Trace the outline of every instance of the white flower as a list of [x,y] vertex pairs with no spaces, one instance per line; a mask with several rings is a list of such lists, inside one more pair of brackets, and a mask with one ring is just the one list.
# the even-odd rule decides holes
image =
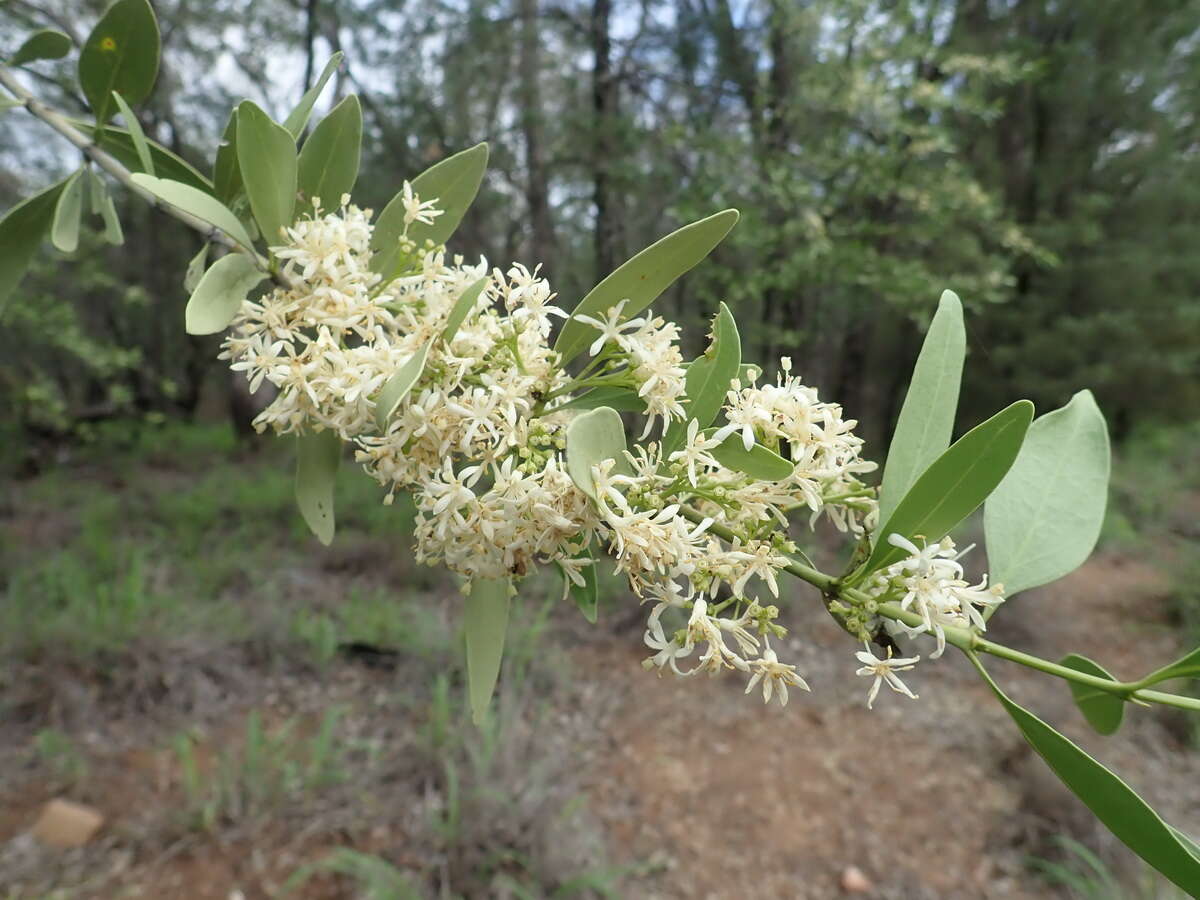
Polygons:
[[760,658],[750,661],[749,666],[753,673],[744,692],[748,695],[761,680],[764,703],[769,703],[777,689],[781,705],[786,707],[788,700],[788,685],[794,686],[806,691],[810,690],[809,685],[796,673],[795,666],[779,663],[775,651],[768,645]]
[[896,673],[912,669],[921,657],[901,658],[893,659],[891,647],[888,648],[886,660],[877,658],[871,650],[869,645],[864,645],[866,650],[856,652],[857,659],[865,665],[856,670],[856,675],[864,677],[874,677],[874,681],[869,691],[867,701],[868,709],[873,708],[873,703],[877,696],[881,683],[886,682],[892,690],[914,699],[918,698],[900,679]]
[[622,347],[624,332],[636,330],[646,323],[644,318],[622,321],[622,313],[624,306],[630,301],[626,297],[608,310],[601,319],[586,315],[575,315],[574,320],[593,327],[600,332],[589,348],[589,355],[594,356],[598,354],[605,344],[611,341]]
[[682,463],[687,471],[689,483],[695,487],[697,483],[697,466],[708,468],[719,468],[719,463],[711,455],[710,451],[719,445],[719,441],[711,437],[705,438],[699,430],[699,421],[693,418],[689,424],[685,441],[682,448],[669,455],[668,461]]

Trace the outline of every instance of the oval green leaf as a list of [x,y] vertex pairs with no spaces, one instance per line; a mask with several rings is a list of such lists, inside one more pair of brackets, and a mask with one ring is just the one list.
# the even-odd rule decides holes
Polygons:
[[781,481],[791,476],[795,468],[793,464],[765,446],[758,444],[753,445],[748,452],[739,433],[727,438],[719,445],[711,450],[711,454],[721,465],[730,470],[742,472],[757,480],[764,481]]
[[113,245],[120,245],[124,242],[123,232],[115,206],[110,193],[104,181],[93,169],[89,168],[88,173],[90,188],[90,200],[92,213],[101,217],[104,224],[104,236],[106,241]]
[[484,276],[467,288],[457,300],[448,317],[441,334],[441,339],[447,342],[452,341],[466,318],[477,302],[481,294],[489,281],[489,276]]
[[1100,820],[1116,837],[1148,863],[1190,895],[1200,897],[1200,861],[1169,825],[1117,776],[1052,727],[1005,695],[976,660],[975,664],[1026,739],[1062,781]]
[[896,533],[909,538],[920,535],[929,541],[939,540],[982,504],[1008,472],[1019,452],[1033,414],[1033,404],[1023,399],[1009,406],[964,435],[936,459],[916,481],[878,533],[879,538],[861,572],[868,573],[891,564],[904,556],[904,551],[887,543],[886,536]]
[[341,455],[341,441],[336,433],[327,430],[297,435],[297,460],[295,486],[295,496],[298,507],[307,525],[322,544],[330,545],[335,531],[334,504],[334,488]]
[[216,196],[227,204],[232,204],[242,189],[242,178],[238,162],[237,145],[237,109],[231,112],[216,152],[213,168],[213,189]]
[[626,316],[633,317],[646,308],[675,281],[709,255],[734,226],[739,215],[735,209],[728,209],[679,229],[643,250],[606,277],[583,298],[559,333],[554,346],[565,365],[594,340],[595,329],[574,319],[580,314],[600,318],[611,308],[623,300],[629,300],[623,310]]
[[699,429],[705,429],[714,421],[724,402],[732,381],[738,377],[741,365],[741,344],[736,322],[726,304],[722,302],[712,324],[711,339],[704,354],[691,362],[687,369],[685,379],[685,418],[672,422],[662,441],[662,456],[664,460],[682,444],[691,420],[697,420]]
[[0,312],[4,309],[8,301],[28,270],[39,247],[50,229],[61,193],[67,184],[65,180],[23,201],[8,211],[0,221]]
[[568,402],[554,408],[555,411],[574,409],[595,409],[599,407],[606,406],[618,411],[644,413],[646,409],[645,400],[634,390],[626,387],[600,386],[584,393]]
[[1077,393],[1066,406],[1042,416],[1032,423],[1017,459],[985,505],[985,528],[989,565],[993,583],[1003,583],[1007,595],[1054,581],[1079,567],[1095,547],[1104,520],[1110,468],[1110,451],[1107,425],[1089,390]]
[[[71,119],[71,124],[97,141],[99,147],[109,153],[132,172],[142,172],[142,163],[129,130],[111,125],[107,126],[99,133],[93,124]],[[179,182],[206,193],[212,193],[212,185],[204,175],[176,154],[147,137],[146,142],[149,148],[156,174],[163,178]]]
[[381,433],[386,432],[389,420],[401,402],[421,376],[432,344],[426,344],[403,364],[397,370],[383,386],[376,400],[375,416],[377,428]]
[[72,45],[70,38],[62,32],[52,29],[42,29],[32,34],[9,59],[8,64],[12,66],[17,66],[39,60],[50,60],[59,59],[65,56],[70,52]]
[[190,295],[194,292],[205,272],[210,245],[206,241],[195,256],[191,259],[185,272],[183,283],[184,288]]
[[1146,686],[1175,678],[1193,678],[1200,677],[1200,647],[1178,660],[1150,674],[1143,680]]
[[85,194],[84,169],[80,169],[68,179],[66,186],[59,197],[55,210],[51,230],[51,241],[56,248],[65,253],[73,253],[77,248]]
[[268,277],[247,254],[234,252],[226,255],[217,260],[204,274],[188,302],[185,312],[185,324],[187,333],[195,335],[213,334],[225,330],[233,319],[250,291]]
[[128,132],[133,143],[141,166],[141,170],[151,175],[156,175],[152,155],[140,122],[128,104],[119,92],[113,91],[113,99],[126,123]]
[[[1120,695],[1112,694],[1091,686],[1075,682],[1068,682],[1074,700],[1087,721],[1099,734],[1107,735],[1117,732],[1123,719],[1125,700]],[[1059,664],[1090,675],[1116,682],[1111,674],[1098,664],[1088,658],[1078,654],[1071,654],[1061,659]]]
[[[413,190],[422,201],[435,200],[442,214],[435,218],[432,225],[415,222],[410,225],[407,235],[419,245],[426,241],[443,245],[455,231],[478,192],[487,166],[488,144],[481,143],[438,162],[410,182]],[[376,223],[371,245],[375,252],[371,264],[373,270],[388,277],[395,269],[399,254],[398,240],[404,232],[404,210],[402,194],[398,194],[383,210]]]
[[916,480],[949,445],[956,413],[966,344],[962,305],[957,295],[950,291],[944,291],[921,348],[889,448],[879,498],[879,523],[885,522]]
[[314,86],[305,92],[297,106],[284,121],[283,125],[292,135],[297,140],[307,124],[316,101],[343,58],[343,53],[339,50],[331,56]]
[[465,638],[467,658],[468,691],[473,721],[478,726],[483,722],[497,681],[502,660],[510,606],[510,588],[508,579],[493,579],[475,578],[470,585],[470,592],[465,599]]
[[219,201],[203,191],[182,183],[141,173],[134,173],[131,177],[133,182],[151,193],[161,200],[187,212],[218,228],[233,240],[248,249],[253,249],[253,241],[235,214]]
[[320,197],[326,210],[340,205],[340,198],[353,190],[359,168],[363,122],[361,108],[357,96],[351,95],[342,100],[314,129],[305,142],[299,156],[298,169],[298,187],[308,201],[315,197]]
[[282,240],[282,229],[292,224],[297,192],[298,162],[295,140],[289,131],[276,123],[251,101],[243,101],[237,108],[237,139],[236,146],[239,166],[254,218],[267,245],[278,245]]
[[591,468],[604,460],[613,459],[617,460],[616,471],[629,472],[628,463],[625,457],[626,439],[620,415],[611,407],[599,407],[576,417],[568,426],[566,434],[566,465],[568,473],[577,487],[594,500],[597,499]]
[[78,70],[79,82],[98,123],[105,124],[113,109],[112,92],[119,92],[130,105],[140,103],[149,96],[157,76],[160,50],[159,28],[149,0],[118,0],[107,11],[86,40],[80,55]]

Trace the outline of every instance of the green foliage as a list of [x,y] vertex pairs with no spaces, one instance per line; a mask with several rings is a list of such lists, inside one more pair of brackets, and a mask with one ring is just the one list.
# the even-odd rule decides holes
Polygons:
[[129,130],[108,124],[100,131],[90,123],[71,119],[71,124],[82,132],[95,140],[102,149],[131,171],[157,175],[186,185],[197,190],[207,193],[212,192],[212,184],[197,169],[181,157],[154,141],[147,140],[154,171],[143,168],[144,164],[138,150],[137,143]]
[[72,48],[72,42],[66,34],[53,29],[42,29],[29,36],[8,61],[9,65],[16,66],[39,60],[50,60],[59,59],[67,55]]
[[484,720],[499,674],[507,630],[510,604],[510,583],[508,579],[494,579],[476,578],[470,583],[470,591],[465,600],[464,618],[469,697],[473,720],[478,725]]
[[575,417],[568,426],[566,436],[566,467],[569,475],[577,487],[594,500],[598,499],[592,473],[592,467],[606,460],[616,460],[615,472],[628,472],[628,464],[625,459],[626,437],[620,417],[615,410],[608,407],[600,407]]
[[675,281],[707,257],[736,224],[739,213],[731,208],[679,229],[643,250],[608,275],[581,300],[557,336],[554,347],[566,365],[594,338],[595,329],[576,320],[577,315],[602,316],[623,300],[628,300],[622,312],[627,317],[633,317],[646,308]]
[[[1077,682],[1070,682],[1070,688],[1074,700],[1087,721],[1098,733],[1106,735],[1115,733],[1119,729],[1124,713],[1124,699],[1120,696]],[[1111,674],[1097,663],[1079,654],[1071,654],[1060,660],[1060,664],[1084,673],[1113,681],[1117,681]]]
[[1174,831],[1135,793],[1115,775],[1046,723],[1007,697],[976,661],[978,669],[1027,740],[1069,789],[1079,797],[1117,838],[1170,880],[1193,896],[1200,894],[1200,860],[1181,841]]
[[485,277],[468,287],[456,301],[447,318],[447,322],[441,333],[441,339],[448,342],[452,341],[467,316],[474,307],[487,284],[489,280]]
[[420,377],[424,369],[431,345],[427,343],[400,366],[384,385],[376,399],[376,424],[380,431],[385,431],[392,414]]
[[644,413],[646,408],[644,400],[633,389],[611,386],[598,386],[581,394],[555,408],[559,410],[580,409],[595,409],[606,406],[620,412],[633,412]]
[[0,222],[0,314],[4,311],[8,301],[29,268],[54,219],[59,199],[66,185],[65,181],[52,186],[29,198],[11,209]]
[[691,421],[696,421],[702,431],[713,422],[723,406],[732,381],[737,378],[741,367],[741,343],[736,323],[727,306],[722,302],[713,323],[711,340],[704,354],[689,364],[685,378],[685,417],[671,424],[662,440],[662,456],[664,460],[681,445]]
[[270,246],[282,240],[283,229],[292,224],[297,192],[298,164],[295,139],[287,129],[275,123],[252,101],[243,101],[237,108],[237,152],[239,166],[255,220],[266,243]]
[[51,226],[51,241],[57,249],[64,253],[74,253],[77,248],[85,198],[86,170],[81,168],[68,179],[62,192],[59,196]]
[[991,578],[1005,586],[1007,596],[1056,580],[1077,568],[1092,552],[1104,521],[1110,468],[1110,455],[1107,425],[1089,390],[1080,392],[1064,407],[1038,418],[1031,426],[1015,463],[985,504],[985,525]]
[[321,431],[298,435],[296,440],[297,454],[295,486],[296,503],[307,525],[322,544],[329,545],[332,541],[335,529],[334,510],[334,488],[342,450],[341,439],[332,431]]
[[[435,218],[432,226],[413,221],[408,228],[408,236],[419,246],[428,241],[434,244],[445,243],[455,231],[479,190],[487,165],[489,151],[487,143],[481,143],[445,159],[424,171],[411,182],[412,190],[424,201],[435,200],[442,214]],[[375,252],[371,264],[375,271],[387,277],[395,270],[399,256],[399,238],[405,232],[403,194],[397,194],[384,208],[376,220],[371,246]]]
[[230,209],[206,192],[181,182],[136,172],[132,177],[133,182],[162,200],[215,226],[245,248],[253,249],[253,242],[245,228]]
[[298,139],[305,129],[316,101],[320,96],[333,73],[338,69],[344,55],[339,51],[332,56],[327,62],[315,85],[305,93],[296,107],[288,116],[282,126],[289,131],[294,139]]
[[913,375],[889,445],[887,461],[879,493],[879,525],[883,524],[917,479],[949,446],[957,407],[965,351],[966,339],[961,302],[954,292],[946,291],[941,297],[913,371]]
[[933,462],[915,482],[879,532],[880,538],[860,572],[866,574],[887,566],[903,557],[906,551],[889,544],[886,537],[894,533],[910,538],[920,536],[931,542],[939,540],[982,504],[1004,477],[1017,457],[1033,415],[1033,404],[1023,400],[1012,404],[964,435]]
[[241,253],[230,253],[216,261],[204,274],[189,299],[185,313],[185,327],[189,334],[199,335],[219,333],[227,328],[250,291],[268,277],[251,258]]
[[578,585],[568,577],[564,571],[563,576],[568,585],[569,593],[589,623],[594,624],[598,621],[599,586],[595,560],[592,552],[589,547],[580,557],[592,560],[591,564],[580,568],[579,573],[584,580],[584,585]]
[[126,123],[127,129],[139,161],[141,171],[152,176],[156,174],[151,150],[139,121],[136,115],[119,92],[113,91],[113,99]]
[[740,471],[756,479],[767,481],[779,481],[787,478],[793,473],[794,465],[767,447],[756,443],[746,450],[741,435],[734,433],[710,451],[715,459],[724,466],[735,471]]
[[236,107],[229,116],[214,158],[212,181],[214,195],[225,204],[232,204],[242,190],[243,185],[241,172],[239,167],[237,145],[237,131],[238,113]]
[[307,199],[320,198],[327,208],[333,208],[343,195],[351,192],[357,179],[362,139],[362,113],[358,98],[352,95],[344,99],[319,123],[305,142],[299,156],[298,165],[298,188]]
[[79,82],[98,123],[103,126],[111,115],[114,91],[121,94],[128,103],[136,105],[149,97],[158,73],[160,45],[159,30],[153,9],[147,0],[117,0],[100,20],[88,37],[81,51],[78,70]]

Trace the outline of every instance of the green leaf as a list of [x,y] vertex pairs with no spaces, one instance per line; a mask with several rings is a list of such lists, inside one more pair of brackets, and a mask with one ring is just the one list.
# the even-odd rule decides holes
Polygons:
[[88,176],[90,187],[90,195],[92,213],[101,216],[104,226],[104,236],[106,241],[113,245],[120,245],[124,242],[123,232],[115,206],[110,193],[103,179],[93,170],[89,167]]
[[130,105],[140,103],[150,95],[158,72],[160,48],[159,28],[149,0],[119,0],[112,5],[87,38],[80,55],[78,71],[80,85],[99,124],[105,123],[113,110],[112,92],[119,92]]
[[1003,583],[1008,596],[1055,580],[1074,570],[1087,559],[1095,545],[1104,520],[1110,468],[1110,452],[1107,425],[1089,390],[1077,393],[1066,406],[1042,416],[1032,423],[1017,460],[985,505],[985,528],[989,565],[993,583]]
[[757,480],[766,481],[780,481],[790,477],[795,468],[793,464],[768,448],[760,444],[754,444],[748,452],[739,433],[729,436],[719,445],[709,452],[723,466],[728,469],[742,472]]
[[1175,678],[1193,678],[1200,677],[1200,647],[1178,660],[1153,672],[1143,680],[1146,686]]
[[618,462],[614,471],[629,472],[628,463],[624,455],[626,447],[626,438],[619,414],[610,407],[599,407],[576,417],[568,426],[566,434],[566,461],[567,471],[577,487],[594,500],[597,499],[591,468],[605,460],[614,459]]
[[297,192],[298,165],[295,139],[288,130],[274,122],[251,101],[244,101],[237,107],[237,152],[239,165],[252,212],[265,242],[270,246],[277,245],[282,239],[282,229],[292,224]]
[[1169,825],[1118,777],[1053,728],[1005,695],[976,660],[975,664],[1027,740],[1068,788],[1085,804],[1116,837],[1148,863],[1190,895],[1200,897],[1200,861]]
[[356,181],[359,168],[363,122],[358,98],[352,95],[345,98],[317,125],[303,145],[298,162],[298,186],[302,194],[310,201],[315,197],[321,198],[325,208],[335,208],[339,203],[342,196],[351,192]]
[[579,573],[584,581],[584,585],[578,585],[563,571],[563,576],[568,586],[569,593],[589,623],[594,624],[598,621],[598,582],[594,557],[588,548],[576,558],[586,558],[592,560],[591,564],[580,568]]
[[[109,153],[133,173],[141,171],[142,163],[132,136],[128,130],[108,124],[100,133],[92,123],[71,119],[70,123],[97,141],[99,147]],[[179,156],[152,140],[146,139],[157,176],[178,182],[210,194],[214,188],[207,178]]]
[[941,453],[949,446],[957,407],[966,343],[961,302],[956,294],[945,290],[924,340],[889,448],[879,499],[879,524],[885,522],[916,480]]
[[12,66],[18,66],[32,61],[61,59],[70,52],[72,45],[71,39],[65,34],[53,29],[43,29],[31,34],[9,60],[8,64]]
[[203,191],[182,183],[141,173],[134,173],[131,180],[160,199],[213,225],[235,241],[248,249],[253,250],[253,242],[246,230],[235,214],[219,201]]
[[645,413],[646,404],[636,391],[626,387],[600,386],[585,393],[554,409],[558,411],[572,409],[594,409],[605,405],[617,411]]
[[329,59],[315,85],[306,92],[297,106],[287,117],[283,125],[291,134],[297,140],[307,124],[316,101],[327,83],[340,64],[344,54],[339,50]]
[[233,319],[250,291],[268,277],[247,254],[234,252],[221,257],[206,271],[188,301],[185,313],[186,332],[195,335],[213,334],[225,330]]
[[63,181],[48,188],[18,204],[8,211],[0,221],[0,311],[2,311],[29,268],[38,249],[50,229],[60,196],[68,181]]
[[56,248],[65,253],[73,253],[77,248],[85,194],[84,169],[80,169],[68,179],[66,186],[59,198],[54,214],[51,230],[51,241]]
[[[1116,732],[1121,724],[1124,711],[1125,701],[1122,696],[1106,692],[1091,686],[1075,682],[1069,682],[1069,686],[1076,704],[1090,725],[1100,734],[1108,735]],[[1095,662],[1079,654],[1071,654],[1061,659],[1059,664],[1090,675],[1116,682],[1112,675]]]
[[152,155],[140,122],[120,93],[113,91],[113,98],[126,122],[128,131],[132,141],[141,166],[141,170],[151,175],[156,175]]
[[508,579],[493,579],[475,578],[470,585],[470,592],[465,599],[465,634],[467,658],[468,690],[473,721],[477,726],[483,722],[498,678],[503,653],[510,607],[510,587]]
[[879,537],[862,571],[866,574],[891,564],[905,556],[904,551],[887,543],[886,536],[895,533],[911,539],[919,535],[930,541],[939,540],[983,503],[1009,470],[1017,456],[1032,418],[1033,404],[1023,399],[1009,406],[964,435],[936,459],[916,481],[878,533]]
[[244,186],[238,162],[237,141],[237,110],[233,109],[229,117],[216,153],[213,169],[213,189],[216,196],[227,204],[231,205]]
[[467,288],[457,300],[448,317],[441,334],[441,339],[447,342],[452,341],[466,318],[477,302],[480,295],[488,284],[489,276],[484,276]]
[[595,329],[574,319],[580,314],[599,318],[622,300],[629,300],[622,312],[627,317],[633,317],[646,308],[675,281],[709,255],[728,233],[738,219],[738,211],[728,209],[707,218],[683,227],[643,250],[606,277],[582,299],[558,335],[554,348],[561,356],[564,366],[594,340]]
[[341,457],[341,441],[336,433],[329,430],[298,435],[295,495],[298,507],[306,523],[323,545],[330,545],[335,531],[334,506],[334,489],[337,471]]
[[704,430],[714,421],[724,402],[732,381],[738,377],[741,366],[741,344],[736,322],[726,304],[722,302],[713,323],[712,338],[706,351],[687,367],[685,382],[684,419],[673,421],[662,440],[662,456],[664,460],[681,445],[685,438],[690,421],[697,420],[699,429]]
[[194,292],[206,270],[207,260],[210,247],[209,243],[205,242],[199,251],[189,263],[184,276],[183,285],[189,295]]
[[380,432],[386,432],[389,420],[401,402],[421,376],[432,344],[427,343],[401,366],[382,387],[376,402],[375,414],[377,427]]
[[[476,195],[486,170],[489,145],[481,143],[438,162],[411,181],[411,187],[422,201],[435,200],[442,212],[431,225],[415,222],[409,226],[408,236],[420,246],[426,241],[436,244],[444,244],[457,228]],[[395,269],[399,255],[398,241],[404,232],[405,211],[401,192],[383,210],[376,223],[371,245],[375,252],[371,264],[373,270],[387,276]]]

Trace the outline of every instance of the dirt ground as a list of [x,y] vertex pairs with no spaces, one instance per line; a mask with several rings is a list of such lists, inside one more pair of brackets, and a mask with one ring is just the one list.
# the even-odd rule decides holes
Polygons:
[[[909,674],[919,702],[884,692],[872,713],[864,707],[866,682],[854,677],[853,647],[798,584],[784,611],[793,629],[786,658],[797,663],[814,691],[795,694],[786,710],[743,695],[741,679],[673,680],[642,671],[638,629],[621,613],[591,630],[568,609],[554,615],[540,641],[572,675],[568,687],[524,683],[515,719],[524,724],[488,751],[487,777],[509,779],[502,797],[464,808],[453,846],[442,836],[435,866],[428,822],[449,808],[442,776],[418,764],[434,713],[390,700],[409,680],[435,677],[428,664],[386,663],[347,653],[320,670],[288,662],[266,664],[249,648],[152,645],[122,658],[103,678],[59,664],[24,663],[0,680],[7,700],[0,726],[0,897],[173,897],[224,900],[278,897],[296,869],[342,846],[378,855],[403,871],[472,866],[484,828],[506,828],[528,857],[512,864],[547,873],[547,896],[592,896],[555,874],[602,863],[613,873],[602,888],[608,896],[658,898],[832,898],[849,894],[870,898],[1035,898],[1059,895],[1028,867],[1029,856],[1053,854],[1052,835],[1069,834],[1099,851],[1119,875],[1137,876],[1137,863],[1105,833],[1032,754],[976,675],[953,651]],[[1052,659],[1072,650],[1100,660],[1119,677],[1137,676],[1181,650],[1166,617],[1167,584],[1144,562],[1103,555],[1055,586],[1017,598],[993,620],[995,638]],[[249,709],[261,710],[265,727],[291,720],[309,737],[331,706],[347,710],[336,729],[356,750],[348,769],[375,772],[370,783],[337,785],[303,808],[279,801],[279,815],[247,816],[202,829],[179,824],[183,775],[170,739],[186,726],[193,733],[200,772],[213,772],[222,748],[239,741]],[[997,660],[989,668],[1004,688],[1111,766],[1179,829],[1200,834],[1200,755],[1189,749],[1186,724],[1171,711],[1131,709],[1119,735],[1104,739],[1088,731],[1063,685]],[[29,832],[44,804],[59,795],[95,807],[106,817],[102,830],[82,848],[45,848]],[[30,757],[37,733],[51,725],[74,737],[86,763],[86,777],[65,777]],[[286,895],[303,899],[369,896],[345,878],[321,874]],[[315,564],[303,589],[324,595],[336,591],[337,568]],[[526,896],[498,878],[466,896]],[[459,894],[448,874],[438,889],[417,881],[433,897]],[[452,598],[438,615],[454,618]]]

